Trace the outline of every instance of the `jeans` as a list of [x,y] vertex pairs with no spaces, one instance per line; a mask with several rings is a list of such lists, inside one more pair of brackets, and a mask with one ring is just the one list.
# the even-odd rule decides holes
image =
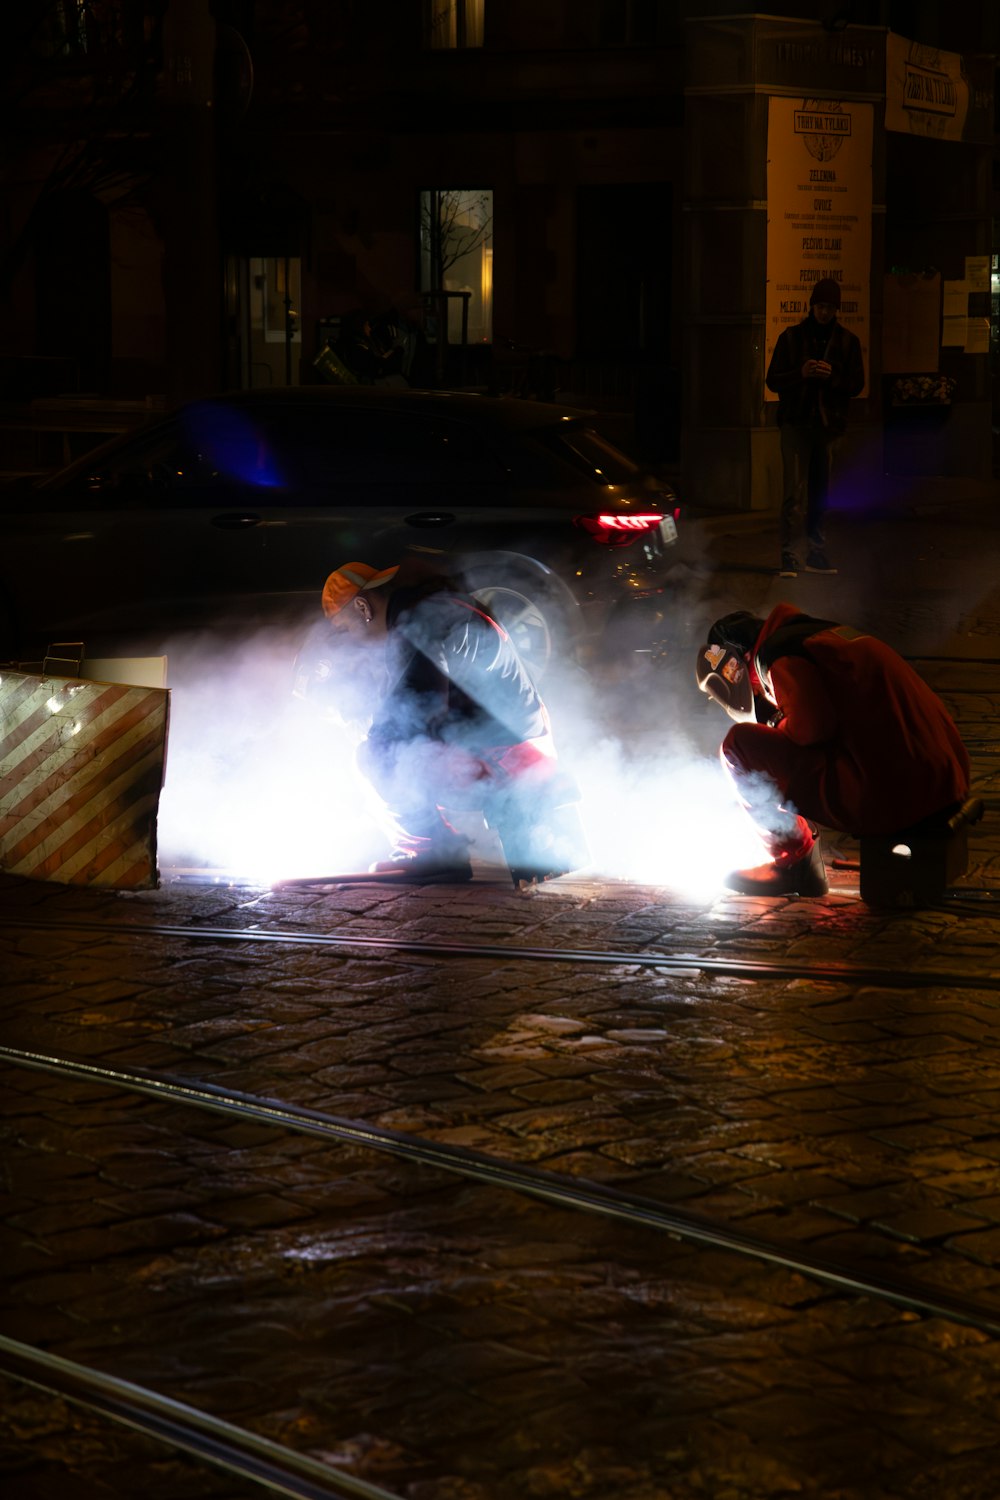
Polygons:
[[425,736],[404,740],[389,740],[371,736],[358,748],[358,766],[386,805],[386,810],[399,829],[414,837],[435,837],[445,825],[441,810],[491,812],[523,794],[528,797],[555,776],[558,764],[551,735],[548,731],[539,737],[512,745],[466,747]]
[[780,514],[780,543],[783,552],[791,550],[805,509],[805,536],[810,549],[822,550],[826,542],[823,527],[828,501],[832,451],[836,441],[825,428],[818,426],[796,426],[785,423],[780,430],[783,477],[783,496]]

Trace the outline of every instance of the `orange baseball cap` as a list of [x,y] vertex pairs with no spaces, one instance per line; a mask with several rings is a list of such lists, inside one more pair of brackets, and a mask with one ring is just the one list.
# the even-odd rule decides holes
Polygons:
[[381,570],[361,562],[351,562],[336,569],[327,577],[322,593],[322,608],[328,619],[334,617],[361,592],[379,587],[392,579],[398,571],[398,565]]

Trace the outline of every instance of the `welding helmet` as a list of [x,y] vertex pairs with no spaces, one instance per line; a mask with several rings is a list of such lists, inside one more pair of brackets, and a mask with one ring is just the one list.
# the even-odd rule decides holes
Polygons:
[[731,718],[738,722],[754,721],[756,717],[753,688],[749,666],[743,653],[721,644],[710,642],[699,650],[696,662],[696,677],[700,690],[721,706]]
[[347,606],[359,593],[380,587],[394,578],[398,571],[398,565],[381,570],[360,562],[352,562],[339,567],[327,577],[322,593],[322,607],[327,618],[331,619]]

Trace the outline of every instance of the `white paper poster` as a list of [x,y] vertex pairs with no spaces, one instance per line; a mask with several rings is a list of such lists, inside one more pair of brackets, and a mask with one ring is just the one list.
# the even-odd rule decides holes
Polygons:
[[970,291],[977,292],[990,292],[990,255],[985,255],[965,257],[965,280]]
[[[830,277],[841,287],[840,321],[860,338],[868,384],[869,360],[873,106],[867,103],[798,99],[773,96],[769,99],[767,184],[768,198],[766,323],[764,359],[766,369],[781,331],[808,314],[810,293],[817,280]],[[777,399],[770,391],[765,398]]]

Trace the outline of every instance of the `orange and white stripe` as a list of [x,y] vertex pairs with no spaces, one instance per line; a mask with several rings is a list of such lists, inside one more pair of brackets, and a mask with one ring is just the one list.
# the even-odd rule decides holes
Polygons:
[[148,889],[157,886],[156,820],[165,767],[169,698],[168,691],[0,670],[0,870],[30,879],[122,889]]

